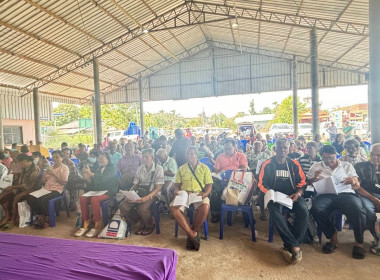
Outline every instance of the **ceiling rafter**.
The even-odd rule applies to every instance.
[[[38,77],[37,77],[30,75],[22,74],[18,72],[13,71],[5,69],[0,69],[0,72],[3,73],[9,74],[17,76],[34,80],[38,80]],[[50,82],[53,84],[55,84],[70,87],[86,91],[93,92],[93,90],[92,90],[74,85],[69,84],[55,81]]]
[[[130,33],[130,29],[123,23],[117,18],[113,15],[106,9],[99,4],[101,3],[98,3],[94,0],[88,0],[90,1],[99,9],[109,17],[119,24],[121,27],[126,28]],[[119,53],[119,54],[127,58],[145,68],[149,68],[147,66],[138,61],[134,59],[128,55],[118,50],[115,51]],[[145,42],[142,38],[137,38],[149,47],[152,48],[150,45]]]
[[[218,48],[223,49],[232,50],[236,51],[236,47],[234,44],[215,41],[202,43],[188,50],[188,53],[184,52],[177,54],[181,61],[195,55],[200,52],[207,50],[212,46],[211,48]],[[294,56],[293,54],[284,53],[281,51],[273,51],[264,49],[260,49],[260,53],[256,47],[249,47],[242,45],[242,53],[255,54],[264,56],[273,57],[284,60],[291,61],[293,60]],[[134,74],[135,77],[139,77],[144,78],[151,75],[176,63],[174,59],[169,60],[160,62],[153,66],[151,70],[144,70]],[[319,60],[319,66],[324,68],[328,68],[338,70],[354,72],[364,75],[366,72],[359,71],[355,71],[354,67],[351,65],[337,63],[331,64],[331,61]],[[111,86],[104,89],[104,94],[105,96],[119,89],[127,86],[130,84],[135,82],[133,79],[127,78],[116,83]],[[295,56],[298,62],[309,63],[307,60],[307,56],[301,56],[297,55],[299,56]]]
[[[130,41],[141,37],[143,29],[147,29],[152,34],[157,31],[168,30],[174,28],[198,25],[206,38],[206,42],[211,41],[203,31],[202,26],[207,23],[229,20],[237,17],[243,19],[261,21],[309,29],[315,25],[317,29],[327,31],[356,35],[364,37],[368,37],[368,25],[362,24],[342,22],[334,22],[330,20],[290,14],[260,10],[238,6],[235,7],[222,4],[206,3],[199,1],[185,1],[184,3],[159,15],[153,19],[141,24],[118,37],[109,42],[102,45],[79,58],[71,62],[48,75],[23,89],[24,92],[30,92],[33,87],[40,87],[82,66],[89,64],[94,57],[100,57],[105,54],[115,50]],[[333,65],[344,65],[338,62]],[[358,66],[354,66],[356,70]],[[211,13],[214,16],[210,17]]]
[[[261,31],[261,13],[259,15],[258,30],[258,40],[257,47],[258,51],[260,49],[260,45]],[[262,0],[260,0],[259,12],[260,10],[261,12],[262,7]]]
[[[168,31],[170,34],[184,50],[187,51],[187,48],[182,44],[171,30],[168,30]],[[157,15],[155,11],[149,6],[145,0],[140,0],[150,11],[156,18],[157,16]],[[163,23],[161,19],[160,20],[160,21],[163,25],[166,29],[166,26],[164,22]]]
[[[287,34],[287,38],[285,42],[284,46],[282,50],[282,52],[285,52],[285,50],[287,46],[289,40],[294,28],[294,26],[291,26],[291,28],[288,35]],[[296,14],[296,16],[298,16],[300,11],[302,10],[302,8],[304,0],[302,0],[298,7]]]
[[[62,17],[59,16],[34,2],[33,0],[23,0],[25,1],[31,5],[48,14],[54,18],[66,24],[77,31],[96,41],[104,46],[104,42],[88,32],[73,24],[68,21]],[[80,54],[69,50],[61,46],[60,45],[60,49],[65,50],[73,54],[74,54],[80,58],[81,56]],[[119,50],[115,51],[125,56],[127,56]],[[107,66],[110,70],[117,72],[118,71],[113,70],[114,68]],[[126,75],[125,72],[124,75]]]
[[[347,50],[336,59],[331,65],[333,65],[333,64],[338,62],[345,56],[355,48],[366,39],[368,38],[364,37],[363,37]]]
[[[350,0],[350,1],[341,12],[340,12],[335,21],[339,21],[340,19],[346,11],[350,6],[354,0]],[[328,32],[327,30],[318,42],[318,46],[322,41],[325,37],[326,37],[330,30],[329,29]],[[329,28],[331,29],[333,27]]]
[[[369,26],[365,24],[342,22],[339,21],[293,14],[256,9],[238,6],[236,6],[236,13],[238,18],[266,22],[275,23],[309,29],[314,26],[318,30],[328,31],[362,36],[368,36],[369,32]],[[202,14],[203,19],[202,23],[215,22],[235,17],[234,7],[229,5],[224,5],[198,1],[187,1],[188,9]],[[207,14],[214,15],[212,20],[207,20],[206,16]],[[181,26],[184,22],[180,21],[176,23],[176,27]],[[215,19],[215,16],[220,16],[220,19]]]
[[[55,96],[67,98],[78,100],[81,100],[83,103],[83,98],[76,97],[54,93],[41,90],[38,92],[45,94],[53,96]],[[0,87],[14,89],[20,90],[22,89],[21,87],[5,84],[0,83]]]
[[[118,4],[116,0],[110,0],[114,5],[128,17],[138,26],[143,30],[145,30],[141,23],[135,19],[132,15],[121,6]],[[178,58],[165,46],[152,34],[150,33],[147,34],[157,43],[169,53],[174,59],[178,60]],[[162,23],[163,25],[163,23],[159,17],[158,20]],[[146,30],[148,30],[147,28]]]
[[[234,43],[236,46],[236,42],[235,37],[233,30],[232,21],[233,20],[229,19],[229,24],[232,37]],[[224,5],[227,5],[227,0],[224,0]],[[237,45],[236,48],[237,50]]]
[[[49,63],[33,58],[25,55],[8,50],[4,48],[0,48],[0,52],[13,56],[32,62],[42,65],[52,68],[57,69],[59,69],[59,66]]]
[[[90,63],[94,57],[98,58],[139,37],[143,34],[141,28],[137,27],[127,32],[107,43],[91,51],[79,58],[58,69],[58,70],[29,85],[22,89],[23,93],[27,93],[31,92],[34,87],[38,88],[49,82],[57,79],[62,76]],[[160,18],[165,22],[169,21],[182,15],[188,13],[187,4],[181,4],[176,7],[164,13],[158,17],[146,22],[143,26],[149,30],[156,28],[162,25]]]

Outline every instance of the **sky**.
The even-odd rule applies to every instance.
[[[208,117],[213,114],[221,112],[228,117],[233,117],[239,112],[249,113],[249,103],[254,98],[255,108],[256,112],[260,112],[265,107],[273,108],[273,102],[281,103],[281,101],[290,95],[292,95],[292,91],[283,91],[281,92],[268,92],[257,94],[248,94],[227,96],[202,98],[170,101],[150,101],[144,103],[144,112],[156,113],[161,110],[168,112],[174,110],[181,115],[188,118],[195,117],[204,111]],[[319,98],[321,105],[321,109],[328,110],[341,106],[346,106],[368,102],[368,89],[367,85],[354,86],[340,87],[319,89]],[[311,97],[311,89],[297,91],[301,102],[305,98]]]

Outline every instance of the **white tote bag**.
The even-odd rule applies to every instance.
[[[19,221],[19,227],[22,228],[28,226],[30,223],[30,219],[31,211],[30,207],[27,203],[26,201],[23,201],[18,203]]]

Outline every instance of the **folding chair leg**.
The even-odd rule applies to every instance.
[[[208,240],[208,226],[207,217],[206,220],[205,220],[203,225],[204,227],[205,240]]]
[[[49,201],[48,206],[49,213],[50,227],[54,227],[56,226],[55,217],[55,206],[54,208],[55,201]]]
[[[179,223],[175,222],[175,237],[178,237],[178,224]]]
[[[69,211],[69,207],[68,206],[66,197],[64,197],[64,206],[66,210],[67,217],[70,217]]]
[[[227,213],[227,224],[230,226],[232,226],[232,213],[233,212],[229,211]]]
[[[252,208],[248,214],[247,212],[248,219],[249,217],[249,221],[252,237],[252,241],[255,242],[256,242],[255,229],[255,220],[254,220]]]

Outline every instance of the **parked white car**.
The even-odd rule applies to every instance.
[[[298,125],[298,135],[302,135],[306,137],[311,137],[313,135],[312,132],[312,124],[306,123],[302,123]]]
[[[118,142],[121,138],[123,138],[127,140],[131,140],[137,142],[139,138],[139,135],[124,135],[125,131],[126,130],[119,130],[115,131],[110,131],[107,133],[111,135],[109,137],[112,142],[115,138]]]
[[[286,123],[278,123],[276,124],[272,124],[269,131],[269,134],[273,136],[276,134],[279,136],[280,135],[288,135],[293,133],[293,129],[291,125]]]

